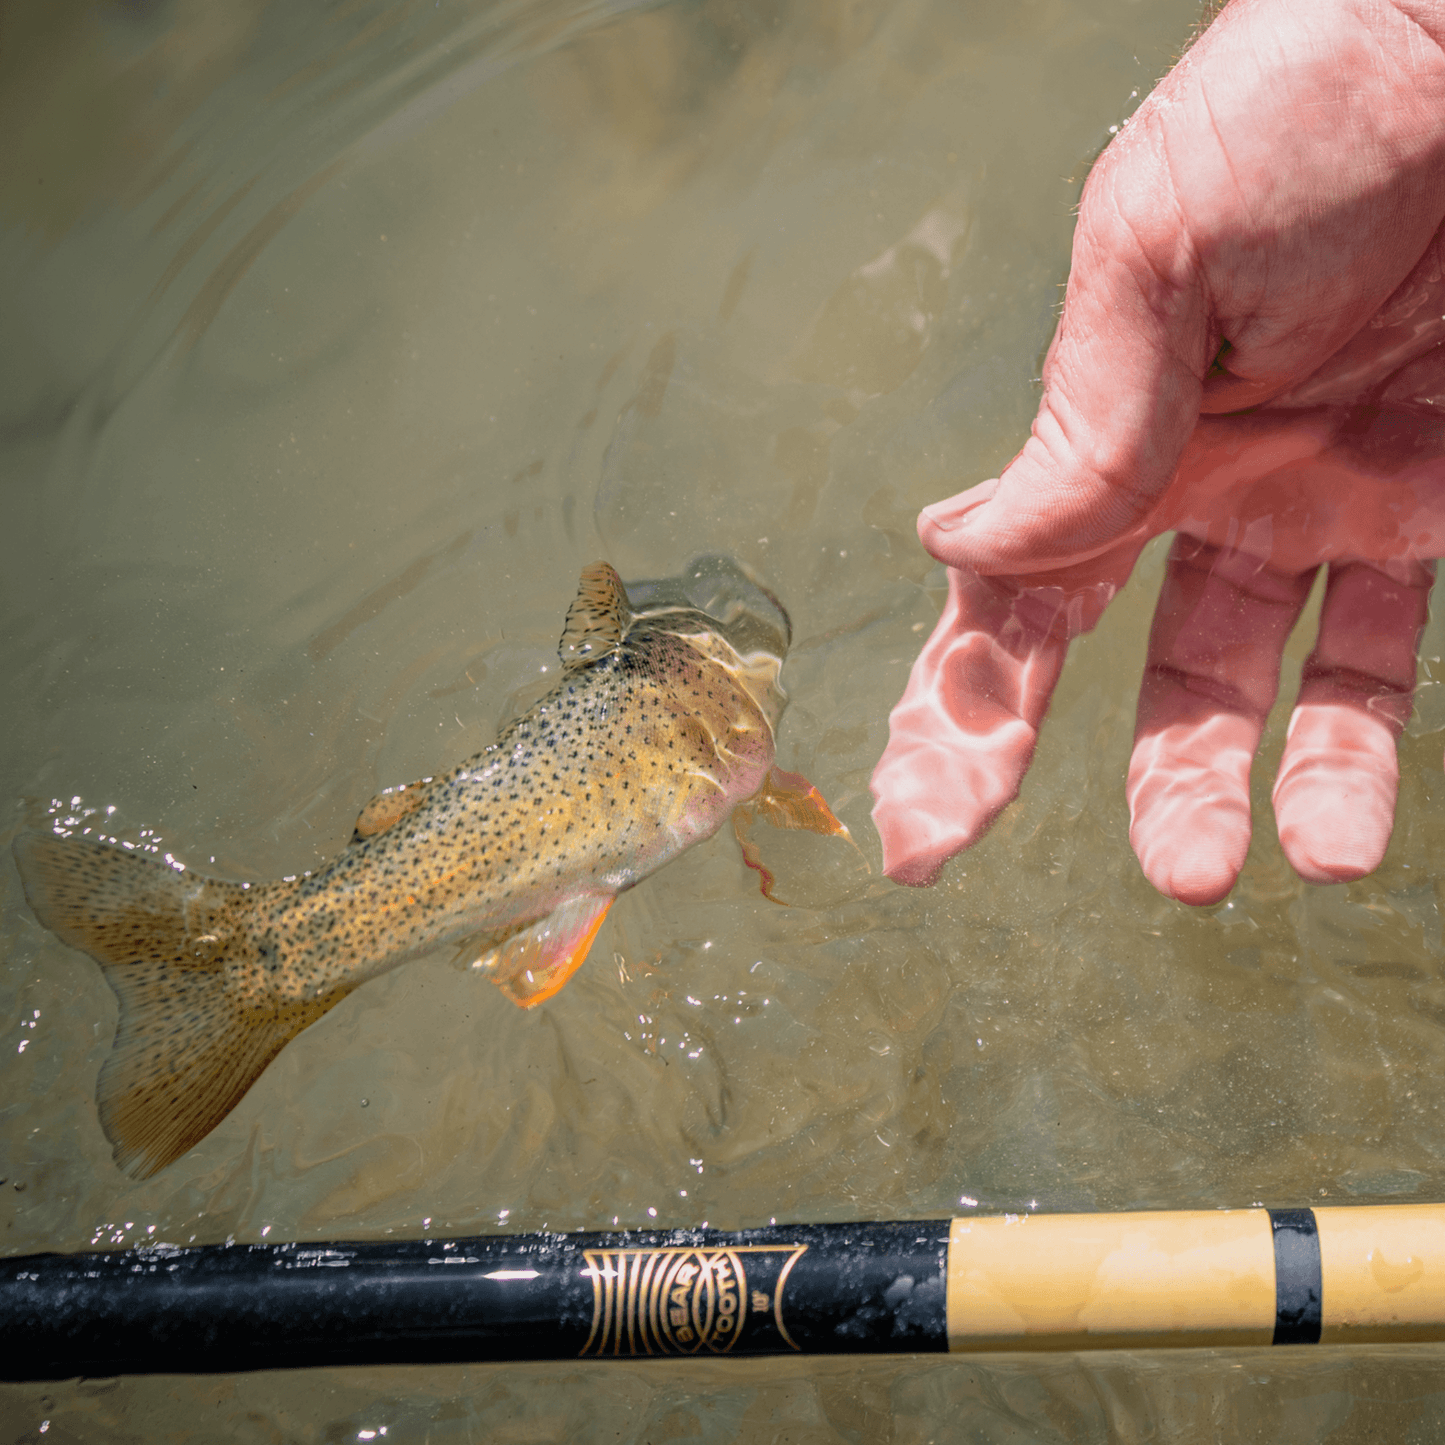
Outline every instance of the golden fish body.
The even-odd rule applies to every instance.
[[[122,1167],[141,1176],[163,1167],[216,1126],[285,1043],[361,983],[417,955],[466,940],[469,958],[521,1006],[531,1006],[554,994],[582,962],[614,897],[719,828],[740,802],[766,799],[762,814],[786,825],[842,831],[814,792],[768,790],[776,726],[786,700],[778,680],[791,629],[782,606],[727,558],[705,556],[678,578],[636,586],[632,598],[605,562],[586,568],[561,641],[562,680],[488,748],[444,775],[383,793],[364,808],[349,846],[324,867],[294,880],[247,884],[214,879],[82,836],[36,833],[17,840],[16,852],[30,903],[41,923],[100,962],[122,1005],[115,1045],[98,1083],[99,1115]]]
[[[337,987],[351,987],[409,957],[474,934],[494,960],[493,973],[519,1002],[535,1004],[563,981],[529,982],[506,968],[504,940],[564,907],[580,915],[595,910],[722,825],[736,804],[758,792],[774,760],[773,730],[783,706],[780,653],[739,653],[704,613],[670,610],[625,618],[613,638],[605,622],[584,634],[594,648],[582,657],[565,657],[574,628],[565,637],[562,681],[490,747],[443,776],[380,795],[361,815],[352,843],[333,863],[294,883],[270,884],[253,906],[251,929],[269,985],[300,1001],[322,997]],[[626,605],[616,574],[603,564],[584,575],[583,596],[616,588],[604,611]]]

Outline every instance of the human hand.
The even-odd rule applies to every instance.
[[[1000,477],[922,513],[923,545],[951,568],[949,602],[891,719],[891,741],[873,777],[887,872],[901,882],[930,883],[948,857],[975,841],[1018,790],[1070,638],[1092,626],[1152,535],[1178,531],[1155,618],[1127,787],[1135,849],[1151,882],[1186,903],[1212,903],[1232,887],[1249,844],[1248,768],[1275,693],[1281,649],[1321,563],[1330,569],[1319,639],[1306,669],[1273,799],[1289,861],[1311,882],[1337,882],[1371,871],[1389,843],[1396,787],[1395,738],[1408,715],[1433,559],[1445,553],[1445,174],[1445,5],[1235,0],[1105,152],[1085,188],[1063,316],[1044,368],[1044,397],[1027,445]]]

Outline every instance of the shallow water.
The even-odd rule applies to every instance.
[[[773,907],[724,833],[618,901],[586,967],[555,1001],[527,1016],[439,956],[370,983],[288,1047],[226,1123],[167,1172],[138,1185],[115,1172],[92,1103],[116,1008],[97,968],[38,928],[5,866],[0,1030],[0,1208],[6,1252],[189,1240],[939,1216],[961,1211],[1420,1201],[1445,1197],[1440,883],[1445,628],[1431,624],[1392,850],[1377,874],[1348,888],[1307,888],[1283,864],[1267,802],[1286,706],[1276,710],[1256,780],[1257,837],[1241,882],[1224,906],[1195,912],[1154,895],[1128,852],[1123,780],[1159,548],[1093,635],[1077,643],[1022,798],[933,891],[895,889],[879,877],[866,782],[942,581],[912,536],[916,508],[997,470],[1025,433],[1084,167],[1189,36],[1195,3],[823,0],[647,5],[561,0],[468,4],[27,4],[8,7],[0,84],[0,294],[5,716],[9,831],[76,807],[115,808],[108,830],[234,878],[292,874],[336,852],[369,795],[473,753],[545,679],[580,567],[604,555],[626,575],[660,576],[701,550],[730,550],[768,579],[794,616],[779,760],[817,782],[874,865],[866,879],[819,854],[793,861],[806,906]],[[1445,1421],[1439,1350],[402,1369],[3,1387],[5,1439],[94,1440],[343,1440],[387,1424],[389,1440],[1430,1440]],[[1292,696],[1310,623],[1292,645],[1281,695]]]

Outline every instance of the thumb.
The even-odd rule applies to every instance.
[[[1191,257],[1170,221],[1169,184],[1149,135],[1140,134],[1106,152],[1084,192],[1061,322],[1045,365],[1043,397],[1028,442],[990,489],[977,488],[923,510],[918,530],[926,550],[946,565],[987,575],[1035,573],[1098,555],[1143,527],[1167,489],[1199,413],[1210,342],[1208,311]]]
[[[1204,380],[1227,337],[1230,363],[1210,376],[1207,409],[1217,413],[1257,405],[1299,384],[1359,332],[1426,253],[1445,213],[1445,56],[1441,6],[1361,5],[1348,0],[1258,0],[1231,4],[1144,103],[1095,165],[1083,192],[1061,325],[1044,372],[1045,393],[1028,442],[987,502],[964,511],[954,502],[927,511],[919,526],[929,551],[950,565],[992,575],[1036,571],[1095,555],[1143,525],[1163,496],[1205,400]]]

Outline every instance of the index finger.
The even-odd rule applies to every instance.
[[[913,665],[905,694],[890,715],[890,741],[873,774],[874,820],[883,844],[885,872],[897,882],[931,885],[948,858],[977,841],[1018,792],[1072,636],[1091,628],[1135,563],[1138,545],[1122,548],[1085,568],[1072,568],[1064,585],[1054,579],[990,579],[955,570],[949,574],[949,597],[936,628]]]

